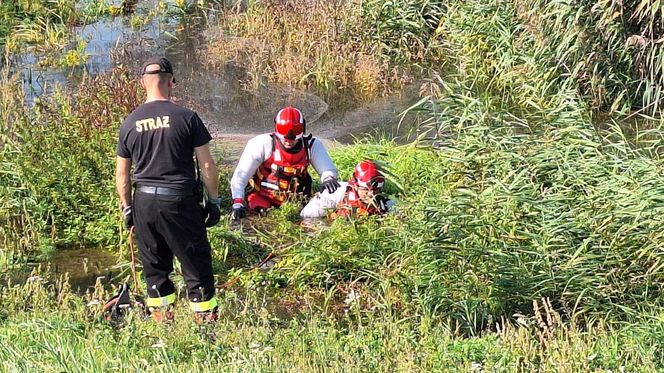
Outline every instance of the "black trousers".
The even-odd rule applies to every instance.
[[[179,260],[187,286],[189,300],[195,302],[207,301],[214,297],[215,290],[212,269],[211,249],[204,224],[203,211],[194,196],[179,196],[148,194],[135,191],[132,209],[139,252],[148,288],[148,298],[160,298],[175,294],[175,286],[168,276],[173,270],[173,261],[174,255]]]

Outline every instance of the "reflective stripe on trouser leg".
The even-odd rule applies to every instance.
[[[175,303],[176,298],[175,294],[171,294],[166,296],[157,298],[153,298],[149,297],[147,298],[146,305],[149,307],[163,307]]]
[[[195,312],[205,312],[213,310],[217,307],[217,301],[215,297],[207,301],[199,302],[190,301],[189,304],[191,310]]]
[[[139,207],[136,212],[135,221],[137,228],[144,228],[136,233],[141,242],[139,245],[144,276],[148,285],[148,297],[156,298],[177,292],[169,276],[173,271],[173,256],[177,257],[181,265],[183,276],[187,284],[187,299],[209,300],[214,294],[215,290],[212,263],[211,248],[207,239],[206,229],[204,225],[202,208],[193,196],[154,196],[136,192],[135,204]]]

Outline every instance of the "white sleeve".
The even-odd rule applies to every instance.
[[[245,189],[249,181],[253,176],[261,163],[268,158],[272,147],[272,139],[268,133],[254,137],[248,141],[242,154],[239,160],[230,182],[231,191],[233,199],[245,197]]]
[[[326,210],[336,208],[338,204],[342,201],[346,192],[348,183],[346,182],[341,182],[339,188],[332,194],[328,193],[327,190],[316,194],[302,210],[300,214],[301,218],[318,218],[326,216]]]
[[[321,182],[327,178],[331,176],[338,179],[338,174],[337,170],[332,161],[326,149],[321,141],[317,139],[314,139],[310,152],[310,157],[311,163],[314,168],[319,175]]]

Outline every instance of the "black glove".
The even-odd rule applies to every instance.
[[[331,194],[335,192],[340,186],[339,182],[333,177],[327,177],[322,183],[320,187],[319,192],[324,192],[322,191],[326,190]]]
[[[131,206],[127,206],[122,209],[122,211],[125,228],[129,230],[130,229],[134,226],[134,224],[132,210]]]
[[[221,198],[208,198],[205,205],[205,210],[207,214],[205,221],[205,227],[211,227],[217,224],[220,220],[221,215],[220,208]]]
[[[234,202],[232,206],[231,218],[234,220],[239,220],[245,217],[246,217],[246,210],[243,203],[243,199],[237,198],[232,201]]]

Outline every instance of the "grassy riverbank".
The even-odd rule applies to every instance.
[[[456,371],[463,372],[484,370],[570,372],[600,370],[655,372],[662,363],[662,349],[658,344],[664,337],[664,324],[661,317],[646,317],[632,323],[612,325],[599,321],[584,328],[561,322],[557,314],[541,309],[539,314],[521,317],[517,325],[505,325],[498,331],[471,338],[461,338],[445,319],[428,315],[405,317],[387,309],[363,310],[358,301],[347,302],[345,314],[327,316],[304,299],[302,309],[312,308],[289,320],[277,317],[270,309],[272,301],[263,299],[258,289],[241,296],[231,292],[221,295],[222,317],[214,329],[198,330],[182,304],[174,324],[164,326],[132,316],[124,329],[116,330],[100,320],[99,307],[86,305],[94,296],[83,299],[62,286],[45,287],[39,280],[23,286],[3,289],[0,306],[0,336],[9,343],[0,344],[0,366],[7,371],[127,371],[144,370],[170,372],[193,371],[336,371],[340,372],[379,371]]]
[[[661,161],[625,149],[619,141],[607,142],[591,128],[560,127],[525,134],[508,127],[475,126],[461,128],[440,148],[414,144],[398,146],[388,141],[358,144],[332,153],[345,178],[357,159],[368,157],[390,162],[393,175],[387,189],[399,201],[396,213],[383,219],[339,220],[327,227],[301,228],[295,218],[296,206],[290,205],[252,223],[257,233],[245,222],[245,235],[225,222],[210,231],[219,283],[238,277],[233,286],[221,293],[223,319],[215,328],[216,342],[200,337],[184,305],[179,306],[177,324],[165,327],[133,317],[126,328],[117,331],[100,319],[98,302],[111,295],[101,290],[82,298],[61,285],[44,286],[41,280],[2,289],[0,334],[16,342],[0,347],[0,354],[8,367],[57,370],[65,364],[91,371],[107,365],[127,370],[148,368],[167,371],[219,369],[219,364],[232,371],[289,369],[374,370],[468,370],[474,367],[502,370],[578,371],[598,368],[654,371],[663,364],[660,342],[664,333],[658,284],[662,284],[658,246],[661,240]],[[270,251],[282,258],[271,271],[254,271],[250,268]],[[98,220],[96,225],[116,230],[114,203],[108,203],[109,222]],[[98,188],[74,188],[78,199],[100,193]],[[44,227],[66,237],[67,225]],[[80,234],[98,237],[83,224]],[[58,216],[68,210],[55,209],[50,212]],[[111,190],[112,177],[102,183]]]
[[[389,164],[387,191],[398,205],[387,217],[336,221],[316,227],[301,227],[295,203],[237,227],[226,220],[208,232],[214,248],[215,273],[219,283],[233,283],[220,293],[222,320],[201,335],[184,306],[179,306],[175,325],[161,326],[132,314],[126,327],[117,330],[101,319],[99,302],[111,295],[101,288],[81,298],[61,283],[47,283],[44,271],[17,285],[0,285],[0,337],[13,343],[0,345],[0,360],[7,370],[106,370],[213,371],[331,370],[336,371],[577,371],[581,370],[656,371],[664,368],[662,302],[664,255],[664,136],[656,89],[661,73],[633,53],[657,54],[658,44],[648,51],[617,48],[631,38],[627,25],[653,31],[648,4],[611,18],[606,4],[537,2],[424,2],[412,0],[381,5],[375,1],[339,3],[336,9],[315,1],[308,7],[270,2],[251,3],[246,13],[230,12],[221,29],[245,40],[244,47],[266,65],[248,65],[248,74],[332,95],[345,93],[358,101],[397,88],[401,78],[414,71],[423,76],[422,99],[409,110],[416,114],[418,141],[403,145],[384,139],[366,140],[331,152],[344,179],[359,159],[372,158]],[[141,101],[138,84],[127,71],[117,70],[44,98],[29,108],[15,79],[5,74],[0,81],[0,239],[0,272],[22,265],[28,257],[71,244],[97,245],[126,251],[113,184],[114,145],[119,121]],[[257,271],[251,268],[270,252],[280,257],[272,270]],[[597,23],[605,29],[586,51],[584,31]],[[233,43],[214,51],[247,63]],[[578,14],[578,22],[551,24],[539,11],[560,15],[559,21]],[[301,29],[276,22],[292,12]],[[221,185],[227,185],[228,170],[223,169]],[[634,85],[643,72],[647,83]],[[228,189],[221,190],[228,209]]]

